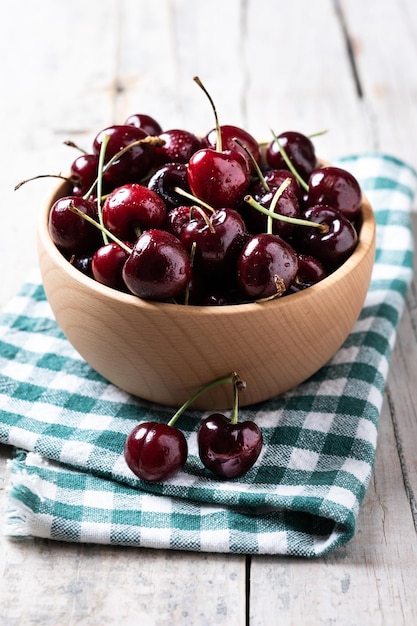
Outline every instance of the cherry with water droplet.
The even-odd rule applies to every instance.
[[[233,381],[234,391],[234,401],[232,415],[230,419],[221,413],[213,413],[202,421],[198,430],[197,437],[199,456],[204,466],[217,476],[226,479],[232,479],[240,477],[248,471],[254,465],[260,454],[263,444],[262,432],[255,422],[248,420],[238,423],[238,396],[242,382],[235,373]]]
[[[191,277],[191,263],[189,254],[179,240],[172,234],[160,229],[151,229],[143,232],[134,244],[133,249],[123,268],[123,278],[126,285],[133,294],[145,299],[158,301],[169,300],[178,296],[183,293]]]
[[[174,426],[154,421],[148,421],[140,424],[135,427],[126,439],[124,450],[124,456],[127,464],[134,474],[144,481],[155,482],[168,479],[182,468],[187,459],[188,447],[184,434]]]
[[[107,196],[102,208],[103,223],[115,236],[126,241],[134,242],[144,229],[161,228],[165,222],[167,213],[165,204],[161,197],[146,186],[136,183],[129,183],[116,188]]]

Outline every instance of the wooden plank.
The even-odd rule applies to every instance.
[[[110,626],[133,625],[153,626],[157,624],[188,625],[245,624],[245,587],[246,581],[245,558],[237,555],[208,554],[161,550],[122,548],[114,546],[75,544],[36,539],[12,540],[0,535],[0,626],[40,623],[45,626],[74,626],[81,623],[87,626],[102,626],[103,622]],[[10,447],[0,446],[0,518],[4,519],[5,491],[7,481],[6,460],[10,459]]]
[[[0,116],[3,148],[0,153],[0,169],[2,173],[2,244],[0,256],[8,271],[3,271],[0,283],[0,306],[4,305],[18,289],[37,259],[35,233],[40,207],[49,191],[57,184],[50,178],[29,183],[15,193],[14,186],[22,180],[40,174],[66,172],[76,154],[62,143],[69,138],[86,145],[91,141],[92,134],[111,118],[117,43],[115,35],[117,30],[110,26],[117,23],[117,2],[110,0],[88,3],[77,0],[73,3],[53,3],[49,0],[40,0],[34,7],[29,3],[9,2],[0,23],[0,63],[3,87],[0,102]]]
[[[196,11],[190,16],[184,3],[166,3],[163,10],[153,2],[97,2],[67,6],[41,0],[34,16],[32,10],[26,13],[23,20],[18,61],[10,65],[10,82],[20,67],[23,72],[19,98],[29,103],[33,117],[21,126],[15,138],[16,154],[25,156],[8,163],[7,179],[12,185],[28,176],[41,173],[65,171],[75,156],[61,141],[71,138],[87,149],[94,135],[103,127],[133,111],[133,103],[138,102],[151,112],[166,111],[167,119],[175,120],[178,111],[188,113],[181,95],[173,88],[179,71],[178,60],[168,63],[175,45],[170,39],[171,21],[177,19],[180,32],[184,20],[197,18]],[[84,546],[34,540],[15,542],[1,538],[2,578],[0,597],[3,624],[39,622],[47,624],[112,624],[134,624],[139,614],[143,624],[176,623],[245,623],[245,557],[127,549],[105,546]],[[7,225],[10,236],[2,251],[10,260],[18,239],[30,253],[20,257],[20,264],[10,272],[10,284],[1,284],[4,303],[25,278],[25,273],[36,261],[35,236],[38,206],[48,191],[55,185],[55,181],[35,181],[10,194],[16,210]],[[213,120],[209,105],[192,80],[191,67],[185,91],[192,92],[198,109],[197,118]],[[11,4],[7,19],[2,25],[3,42],[10,41],[7,35],[18,16],[18,4]],[[14,100],[5,100],[1,111],[7,119],[16,117]],[[214,22],[214,16],[205,11],[198,18]],[[200,29],[193,31],[192,39],[198,40]],[[5,461],[4,455],[0,465],[4,475]],[[1,503],[4,507],[4,477]],[[34,134],[27,138],[33,126]]]
[[[326,135],[314,140],[319,155],[328,160],[344,155],[370,149],[373,142],[368,118],[363,109],[363,103],[356,93],[344,37],[340,22],[331,0],[320,0],[313,2],[302,0],[290,3],[271,14],[271,3],[266,0],[249,0],[246,20],[247,32],[245,43],[246,72],[249,78],[246,96],[249,126],[254,133],[271,139],[270,128],[274,128],[276,132],[287,130],[297,130],[309,134],[328,128]]]
[[[390,368],[390,375],[388,387],[388,395],[395,432],[396,443],[399,453],[403,475],[404,484],[409,501],[411,513],[417,531],[417,454],[415,442],[417,441],[417,390],[416,385],[417,345],[417,271],[414,272],[414,279],[409,290],[405,308],[399,330],[396,347],[394,351]],[[414,231],[417,237],[417,212],[413,216]]]
[[[330,159],[348,153],[377,148],[392,152],[416,165],[416,66],[417,5],[414,1],[340,0],[342,17],[331,0],[272,3],[268,0],[193,0],[107,0],[65,3],[40,0],[34,4],[7,1],[0,25],[0,64],[4,94],[0,101],[3,144],[11,147],[0,154],[3,190],[0,307],[10,298],[36,261],[35,232],[38,206],[54,182],[38,181],[13,192],[16,181],[39,173],[65,171],[74,154],[61,143],[70,136],[86,147],[100,128],[139,109],[159,117],[165,128],[179,126],[204,132],[214,125],[209,105],[191,78],[198,73],[215,99],[221,123],[242,124],[259,137],[267,136],[272,125],[277,131],[291,127],[308,133],[329,127],[329,132],[315,142],[320,155]],[[403,319],[388,387],[390,401],[384,403],[375,473],[359,518],[357,534],[349,545],[319,562],[267,557],[252,558],[250,613],[251,625],[270,623],[272,614],[283,624],[357,623],[358,613],[363,624],[416,623],[416,603],[414,599],[416,545],[412,511],[415,493],[415,386],[416,356],[416,311],[414,290]],[[98,624],[140,623],[245,624],[245,561],[243,557],[126,549],[39,541],[12,542],[0,537],[2,583],[0,587],[1,623]],[[351,38],[364,97],[356,92],[343,25]],[[5,505],[5,463],[10,451],[3,447],[0,460],[0,507]]]
[[[242,35],[241,27],[243,2],[239,0],[213,0],[209,3],[204,0],[163,2],[164,11],[151,0],[143,0],[139,3],[134,0],[126,0],[121,34],[123,45],[120,60],[120,84],[126,87],[118,99],[118,118],[123,118],[139,108],[159,119],[164,129],[180,127],[198,133],[208,132],[214,125],[214,117],[208,100],[192,79],[197,74],[211,93],[218,109],[220,123],[243,123],[242,103],[245,75],[241,57]]]
[[[411,599],[417,580],[415,568],[417,553],[415,530],[407,498],[404,492],[402,473],[397,451],[388,403],[385,401],[381,417],[378,448],[373,477],[359,516],[356,535],[349,544],[323,559],[315,561],[253,557],[251,569],[250,612],[251,626],[261,626],[268,622],[269,616],[279,616],[279,623],[283,625],[290,624],[318,625],[335,623],[339,626],[351,626],[360,622],[366,626],[376,626],[388,624],[414,624],[417,619],[417,607]]]
[[[375,148],[406,160],[416,168],[417,162],[415,147],[417,139],[417,108],[416,103],[417,75],[415,69],[417,62],[417,50],[415,44],[417,21],[415,3],[396,0],[390,2],[351,0],[340,0],[350,35],[352,39],[355,58],[364,93],[364,102],[367,108],[372,122]]]
[[[2,608],[0,624],[6,626],[37,623],[47,626],[74,626],[78,624],[89,626],[100,626],[105,623],[112,626],[140,624],[144,626],[153,626],[157,624],[190,625],[218,624],[226,626],[245,623],[245,573],[244,560],[231,556],[130,549],[107,546],[64,544],[42,540],[32,540],[14,543],[1,541],[2,554],[0,600]]]

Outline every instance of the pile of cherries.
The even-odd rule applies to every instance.
[[[362,195],[358,181],[345,169],[319,165],[311,138],[297,131],[281,132],[262,145],[244,129],[230,125],[219,125],[215,106],[201,82],[195,78],[210,100],[215,117],[215,127],[202,138],[185,129],[164,130],[153,117],[140,113],[132,115],[121,124],[109,126],[96,134],[89,152],[81,151],[72,164],[69,177],[71,192],[53,203],[49,216],[49,231],[53,242],[73,266],[107,286],[150,300],[193,305],[224,305],[267,300],[296,292],[318,282],[342,265],[356,247],[361,218]]]
[[[319,164],[311,137],[295,131],[283,132],[262,145],[244,129],[231,125],[220,125],[213,101],[199,79],[195,80],[209,98],[216,124],[203,138],[185,129],[164,130],[156,119],[145,113],[133,114],[121,124],[109,126],[96,134],[90,151],[83,151],[71,142],[66,142],[81,151],[72,163],[67,181],[70,186],[69,194],[55,201],[49,212],[49,233],[57,248],[74,267],[104,285],[149,300],[191,305],[223,305],[265,301],[303,290],[318,282],[342,265],[356,248],[361,221],[362,195],[358,181],[345,169]],[[174,423],[200,393],[218,384],[232,383],[235,392],[231,419],[220,413],[214,413],[202,421],[197,432],[198,452],[203,465],[220,478],[237,478],[252,467],[261,452],[263,443],[261,431],[253,421],[238,422],[238,395],[245,383],[235,373],[207,384],[179,409],[167,424],[152,421],[139,424],[127,437],[124,452],[126,463],[139,478],[146,481],[165,480],[182,468],[188,456],[187,440]]]

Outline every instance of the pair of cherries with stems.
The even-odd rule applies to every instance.
[[[127,464],[133,473],[143,481],[152,482],[163,481],[173,476],[183,468],[188,456],[188,444],[183,432],[176,427],[177,420],[199,396],[218,385],[225,384],[233,384],[233,406],[230,419],[222,413],[216,412],[203,419],[199,426],[197,434],[198,452],[203,465],[219,478],[232,479],[242,476],[254,465],[262,449],[263,441],[261,430],[252,420],[238,422],[239,402],[239,394],[246,386],[245,382],[233,371],[230,375],[216,379],[201,388],[177,410],[168,423],[149,421],[138,424],[127,437],[124,449],[124,456]]]

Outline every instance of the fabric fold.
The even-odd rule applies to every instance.
[[[368,154],[344,158],[338,164],[355,174],[375,211],[377,226],[377,252],[370,290],[356,325],[339,351],[319,372],[298,387],[269,401],[241,409],[240,419],[254,419],[262,430],[265,445],[254,467],[244,477],[230,481],[216,480],[199,462],[195,430],[206,413],[190,409],[181,418],[179,425],[188,439],[189,457],[183,471],[165,483],[145,483],[137,479],[126,466],[122,452],[126,436],[138,422],[150,419],[168,422],[174,410],[134,398],[113,386],[90,368],[66,341],[51,314],[37,269],[0,316],[0,442],[15,447],[15,458],[11,461],[8,505],[3,530],[9,537],[36,536],[68,541],[214,552],[253,554],[284,554],[311,557],[320,556],[348,542],[354,534],[358,513],[372,474],[377,442],[378,423],[393,345],[413,270],[413,242],[410,223],[410,211],[417,187],[417,174],[405,163],[388,155]]]

